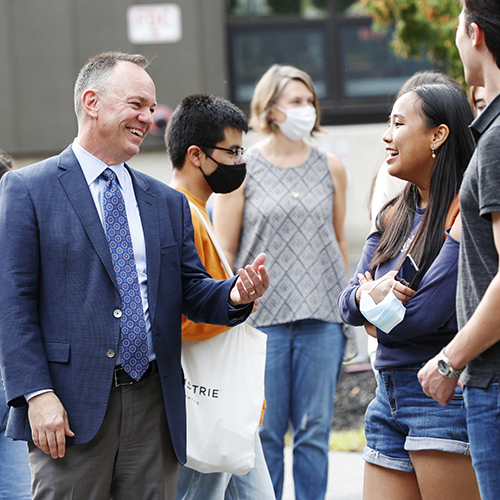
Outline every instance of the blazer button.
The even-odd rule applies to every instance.
[[[114,317],[118,319],[122,317],[122,313],[121,309],[115,309],[113,312]]]
[[[114,358],[115,356],[115,351],[111,349],[108,349],[106,352],[106,356],[109,358]]]

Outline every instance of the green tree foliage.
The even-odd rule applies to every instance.
[[[459,0],[358,0],[373,18],[374,22],[373,26],[374,30],[386,33],[389,27],[394,26],[395,30],[392,42],[394,53],[405,58],[411,57],[420,58],[425,56],[442,71],[464,84],[463,67],[455,43],[455,34],[461,9]]]

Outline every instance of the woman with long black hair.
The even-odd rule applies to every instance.
[[[478,499],[479,495],[470,457],[462,392],[458,386],[451,404],[444,408],[424,394],[417,378],[418,370],[444,347],[457,332],[455,301],[460,233],[457,194],[474,147],[468,127],[474,117],[464,94],[442,83],[411,88],[397,100],[392,110],[389,128],[384,135],[389,174],[409,182],[403,192],[383,207],[368,238],[355,275],[339,298],[339,310],[343,320],[354,325],[365,325],[368,333],[377,337],[378,345],[375,367],[379,372],[376,396],[367,409],[365,420],[366,447],[363,454],[365,461],[364,500]]]

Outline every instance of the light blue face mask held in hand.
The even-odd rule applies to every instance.
[[[376,285],[369,291],[365,290],[361,291],[359,309],[363,316],[371,323],[379,329],[388,334],[396,326],[403,321],[406,310],[402,303],[395,295],[393,290],[396,283],[394,283],[391,289],[381,302],[375,303],[370,293],[374,289]]]

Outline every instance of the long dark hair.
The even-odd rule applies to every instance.
[[[394,101],[409,90],[415,87],[428,84],[443,84],[454,88],[466,95],[467,95],[466,91],[462,85],[444,73],[428,70],[420,71],[413,74],[402,86],[396,95]],[[377,177],[377,176],[384,161],[380,160],[380,163],[377,167],[373,177],[367,204],[370,212],[370,219],[371,217],[371,210]]]
[[[406,92],[415,92],[419,98],[420,112],[427,128],[434,128],[442,124],[448,125],[450,133],[437,152],[437,157],[431,175],[428,205],[422,222],[408,250],[421,269],[419,275],[422,276],[438,254],[444,242],[445,223],[449,208],[457,194],[464,174],[474,149],[474,142],[468,127],[474,118],[470,104],[463,93],[443,84],[420,85]],[[397,256],[410,234],[416,208],[421,196],[415,184],[409,183],[402,193],[385,205],[377,217],[376,226],[382,235],[371,265],[372,272],[381,264],[390,260]]]

